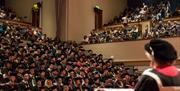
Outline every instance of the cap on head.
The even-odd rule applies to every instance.
[[[171,62],[177,59],[177,54],[176,50],[173,46],[172,44],[171,44],[167,41],[160,39],[152,39],[149,43],[145,44],[144,49],[145,47],[145,50],[153,56],[154,56],[155,59],[158,59],[159,62],[164,63]]]

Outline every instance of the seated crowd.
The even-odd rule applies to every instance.
[[[141,31],[137,28],[139,28],[138,25],[133,25],[135,26],[126,26],[111,28],[106,29],[103,31],[104,30],[100,31],[92,31],[88,36],[84,36],[84,40],[83,42],[84,44],[89,43],[104,43],[118,41],[134,40],[140,39],[141,37]]]
[[[164,22],[164,19],[167,18],[178,16],[178,14],[177,12],[173,13],[172,12],[170,9],[170,5],[169,1],[162,1],[154,5],[146,5],[144,2],[143,5],[138,7],[135,9],[126,9],[119,17],[115,17],[112,22],[111,20],[107,25],[106,23],[101,31],[96,30],[91,31],[89,35],[85,35],[82,44],[83,44],[104,43],[118,41],[122,41],[133,40],[144,39],[164,37],[180,36],[180,22],[178,21],[172,21]],[[147,26],[145,30],[141,30],[140,26],[134,24],[131,22],[140,22],[144,20],[151,20],[152,22],[152,24],[150,26],[150,30],[148,26]],[[122,25],[122,27],[106,28],[112,25]]]
[[[140,31],[138,25],[132,25],[120,27],[110,28],[104,30],[98,31],[91,31],[89,35],[88,36],[84,36],[84,40],[83,40],[82,44],[88,44],[101,43],[105,43],[119,41],[135,40],[142,39],[159,38],[167,37],[180,36],[180,22],[176,21],[170,21],[166,22],[162,21],[157,21],[153,22],[151,27],[152,28],[148,29],[148,25],[145,30],[146,31]]]
[[[176,36],[180,36],[180,22],[174,21],[169,21],[165,22],[161,21],[155,21],[157,22],[153,22],[152,25],[151,29],[150,30],[146,29],[144,35],[143,34],[143,39],[156,38],[170,37],[173,36],[171,37]]]
[[[9,8],[1,7],[0,8],[0,19],[14,20],[19,21],[21,20],[19,19],[21,18],[17,17],[16,13]]]
[[[139,74],[138,70],[134,69],[130,69],[122,64],[114,64],[112,59],[104,59],[103,55],[94,53],[90,50],[86,50],[80,45],[75,42],[64,42],[57,39],[52,39],[45,36],[42,32],[27,26],[18,25],[7,23],[1,23],[0,36],[0,90],[7,91],[93,91],[93,88],[133,88],[137,81]]]
[[[171,17],[178,16],[178,14],[174,14],[171,10],[170,7],[170,3],[167,1],[162,1],[160,2],[155,5],[146,5],[144,2],[143,5],[139,6],[136,7],[138,8],[129,8],[125,9],[123,13],[118,16],[117,16],[111,21],[106,24],[103,25],[106,26],[118,24],[125,23],[136,22],[140,22],[146,20],[158,20],[156,21],[162,20],[162,19]]]

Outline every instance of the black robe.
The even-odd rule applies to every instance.
[[[151,77],[146,75],[142,75],[138,83],[137,83],[134,91],[159,91],[159,89],[158,85],[155,80]],[[162,85],[166,87],[167,86],[180,86],[180,72],[177,72],[179,73],[175,76],[169,76],[165,75],[154,69],[152,70],[151,71],[151,72],[156,74],[160,79],[162,83]]]

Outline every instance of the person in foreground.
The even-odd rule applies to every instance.
[[[166,41],[161,39],[152,39],[149,43],[145,44],[144,48],[145,50],[145,54],[147,57],[147,58],[151,60],[150,67],[151,65],[151,68],[146,70],[142,73],[142,75],[139,80],[135,87],[135,91],[180,91],[180,70],[174,66],[177,59],[177,52],[173,45]]]

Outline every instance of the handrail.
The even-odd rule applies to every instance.
[[[4,19],[0,19],[0,22],[7,23],[9,23],[19,25],[30,27],[35,28],[39,28],[37,29],[42,31],[42,28],[35,27],[30,24],[31,23],[27,23],[20,21],[10,20]]]
[[[103,44],[107,43],[105,44],[110,43],[124,42],[130,42],[139,41],[146,40],[150,40],[152,38],[143,38],[143,39],[129,40],[119,41],[121,40],[117,41],[119,40],[110,42],[106,42],[92,43],[81,43],[81,45],[93,45],[99,44]],[[171,36],[169,37],[160,37],[162,38],[166,38],[164,39],[169,38],[173,38],[180,37],[180,36]]]

